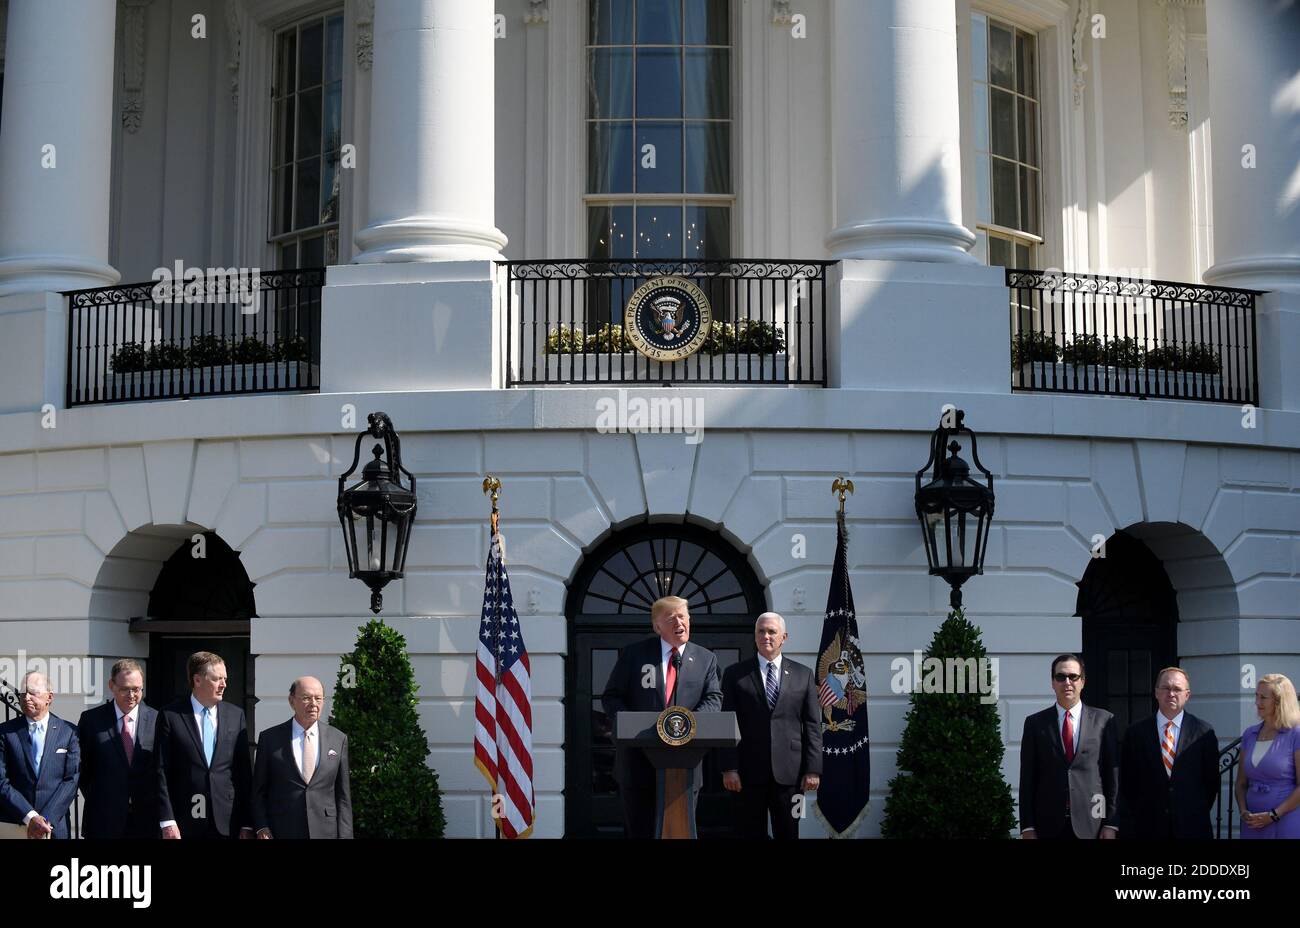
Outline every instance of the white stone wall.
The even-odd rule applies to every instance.
[[[774,608],[790,620],[792,656],[811,663],[817,646],[834,542],[832,477],[847,473],[858,486],[848,504],[852,577],[872,696],[873,801],[867,834],[877,833],[908,701],[889,691],[890,661],[926,647],[946,608],[946,586],[927,575],[912,503],[914,469],[923,460],[924,432],[784,430],[707,431],[699,445],[673,434],[599,434],[590,430],[405,432],[403,457],[419,479],[420,511],[405,578],[387,590],[384,617],[407,636],[420,688],[420,715],[445,792],[450,835],[490,835],[487,792],[472,762],[472,671],[487,538],[482,473],[499,475],[508,564],[532,659],[540,836],[562,834],[564,595],[581,557],[613,527],[645,517],[715,526],[750,558]],[[259,618],[252,623],[260,729],[287,718],[287,683],[302,672],[332,681],[366,614],[366,590],[347,576],[334,509],[337,475],[351,462],[353,435],[178,440],[0,455],[0,654],[147,655],[147,641],[126,631],[125,620],[141,613],[162,560],[191,532],[211,528],[237,550],[256,588]],[[1176,442],[984,434],[980,457],[994,474],[998,502],[985,573],[966,587],[968,614],[983,630],[989,653],[1000,658],[1005,775],[1015,787],[1022,719],[1050,700],[1045,668],[1052,655],[1081,645],[1075,585],[1088,566],[1091,537],[1142,523],[1178,523],[1176,533],[1145,527],[1180,596],[1179,650],[1195,678],[1194,706],[1230,740],[1254,715],[1240,684],[1241,664],[1300,675],[1300,456],[1295,451],[1217,447]],[[792,557],[796,532],[807,539],[807,559]]]

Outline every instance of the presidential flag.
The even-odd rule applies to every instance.
[[[847,565],[847,537],[843,511],[837,518],[837,543],[816,671],[816,679],[822,713],[823,771],[817,795],[817,812],[836,838],[853,833],[866,812],[870,780],[867,685]]]
[[[488,780],[492,790],[492,814],[500,837],[508,838],[528,837],[532,830],[535,814],[531,744],[531,700],[530,667],[521,629],[512,598],[499,534],[493,533],[488,556],[476,667],[477,684],[475,714],[475,764]]]

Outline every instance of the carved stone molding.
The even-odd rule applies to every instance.
[[[121,115],[122,125],[127,132],[135,133],[142,123],[143,111],[143,89],[146,60],[146,9],[153,0],[123,0],[123,103]]]
[[[525,25],[540,25],[548,23],[550,17],[549,4],[549,0],[529,0],[529,10],[524,17],[524,21]]]
[[[772,23],[775,25],[787,25],[791,24],[793,15],[790,0],[773,0],[772,11]]]
[[[373,63],[373,40],[374,0],[359,0],[357,8],[355,51],[357,64],[360,69],[367,71],[371,70]]]
[[[242,39],[240,17],[239,0],[226,0],[224,8],[229,47],[227,62],[227,68],[232,102],[237,109],[239,105],[239,74],[241,55],[241,43]]]
[[[1077,107],[1082,105],[1088,67],[1085,57],[1084,44],[1091,18],[1091,0],[1076,0],[1076,7],[1072,40],[1073,94],[1073,103]]]
[[[1185,130],[1188,122],[1186,48],[1186,8],[1192,6],[1203,6],[1204,0],[1159,0],[1165,14],[1167,34],[1167,68],[1169,103],[1169,121],[1172,128]]]

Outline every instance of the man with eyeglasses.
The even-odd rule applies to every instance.
[[[84,838],[157,838],[159,831],[156,758],[154,747],[157,712],[143,702],[144,675],[141,665],[133,659],[122,659],[112,665],[109,683],[112,699],[82,713],[77,727],[81,754],[80,788],[84,798],[81,833]]]
[[[1124,735],[1121,752],[1120,835],[1126,839],[1212,839],[1211,810],[1220,789],[1218,740],[1213,727],[1184,709],[1191,695],[1189,676],[1179,667],[1166,667],[1159,672],[1154,693],[1159,711],[1133,724]]]
[[[21,697],[23,716],[0,725],[0,821],[24,825],[28,838],[69,839],[68,811],[76,796],[80,763],[76,727],[50,712],[53,695],[48,679],[43,673],[32,671],[23,677]]]
[[[1052,661],[1051,678],[1057,704],[1025,718],[1021,744],[1019,804],[1022,838],[1065,839],[1115,838],[1117,834],[1117,807],[1119,747],[1114,716],[1107,711],[1085,705],[1080,701],[1086,678],[1082,659],[1074,654],[1062,654]]]
[[[253,779],[253,817],[258,839],[353,838],[353,829],[347,735],[320,720],[324,701],[323,685],[316,677],[303,676],[291,683],[288,701],[294,717],[261,733]]]

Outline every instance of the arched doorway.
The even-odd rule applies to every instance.
[[[568,624],[568,655],[566,661],[565,817],[567,837],[622,837],[622,811],[613,776],[614,745],[610,722],[600,706],[600,697],[621,647],[651,635],[649,606],[661,596],[676,595],[688,600],[691,617],[691,641],[716,652],[721,670],[754,654],[752,623],[766,607],[763,587],[745,557],[715,532],[691,524],[645,524],[615,533],[586,556],[569,587],[566,605]],[[706,760],[698,816],[699,833],[703,837],[727,834],[730,820],[729,798],[722,790],[715,760]]]
[[[1113,712],[1122,732],[1131,723],[1156,711],[1153,693],[1155,673],[1163,667],[1178,664],[1177,643],[1178,610],[1176,592],[1162,563],[1144,541],[1131,532],[1121,530],[1105,542],[1105,556],[1093,559],[1080,582],[1076,612],[1082,619],[1083,657],[1088,671],[1084,702]]]

